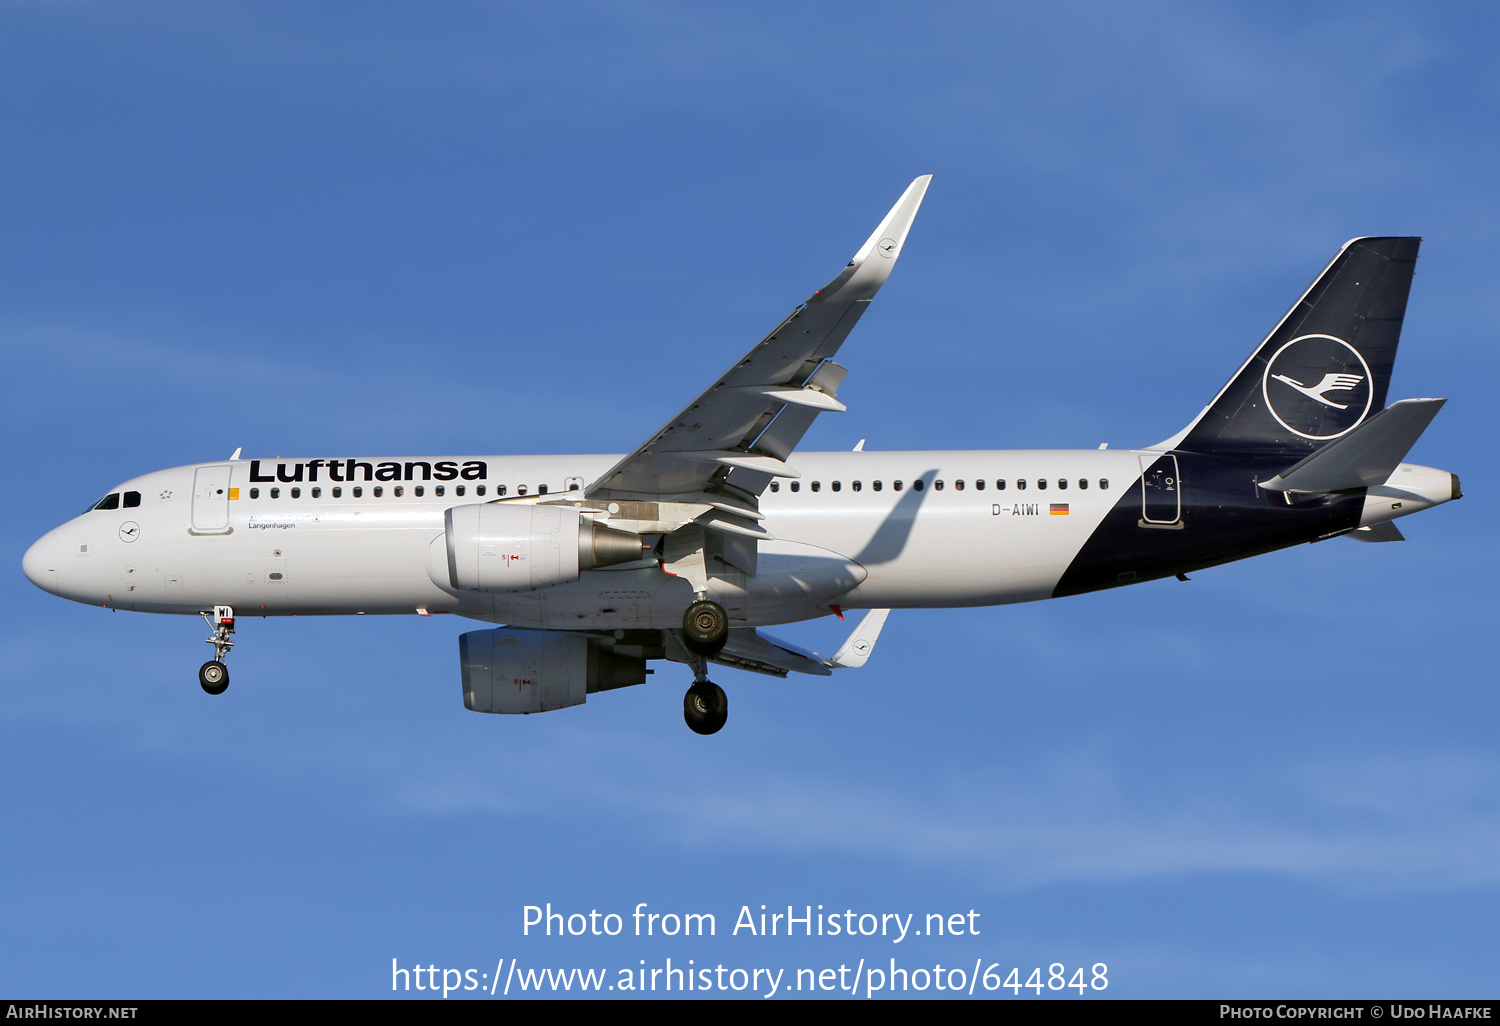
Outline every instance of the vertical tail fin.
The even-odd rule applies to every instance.
[[[1306,454],[1347,433],[1384,408],[1420,241],[1414,237],[1369,237],[1349,241],[1239,371],[1191,425],[1164,446],[1189,451],[1282,454]]]

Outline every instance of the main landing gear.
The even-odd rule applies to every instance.
[[[696,653],[708,658],[716,656],[726,643],[729,623],[727,613],[721,605],[708,599],[700,599],[691,604],[684,615],[683,637],[688,647]]]
[[[727,720],[727,696],[720,686],[706,680],[700,680],[687,690],[684,700],[684,718],[689,728],[700,735],[711,735],[721,729]]]
[[[212,633],[205,641],[215,647],[215,658],[201,666],[199,672],[199,682],[204,691],[211,695],[220,695],[227,689],[229,682],[227,669],[223,661],[234,642],[231,637],[234,631],[234,617],[232,608],[228,606],[216,606],[212,614],[206,613],[201,614],[211,627]]]
[[[711,735],[720,730],[727,722],[727,697],[720,687],[707,679],[707,661],[722,650],[728,638],[728,615],[720,604],[701,597],[686,610],[682,632],[675,632],[694,672],[695,682],[688,690],[684,698],[684,719],[690,729],[701,735]]]

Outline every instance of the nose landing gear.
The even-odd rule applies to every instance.
[[[227,688],[229,683],[227,669],[222,662],[214,660],[205,663],[200,667],[199,674],[200,685],[207,694],[214,695],[222,694]]]
[[[223,661],[234,642],[231,636],[234,631],[234,618],[232,606],[215,606],[213,614],[201,613],[213,632],[205,641],[215,647],[215,658],[201,666],[199,672],[199,684],[205,692],[211,695],[220,695],[228,688],[229,676]]]

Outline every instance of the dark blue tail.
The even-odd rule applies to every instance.
[[[1176,443],[1175,449],[1194,452],[1304,455],[1349,432],[1384,407],[1421,239],[1413,237],[1375,237],[1350,240],[1235,376]]]

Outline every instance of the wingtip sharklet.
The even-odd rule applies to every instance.
[[[857,265],[863,264],[883,239],[890,239],[895,244],[888,253],[882,249],[882,254],[893,262],[898,256],[916,216],[932,178],[931,173],[915,178],[878,226],[856,253],[851,262]]]
[[[808,303],[852,303],[872,299],[888,278],[903,248],[932,176],[924,174],[913,181],[838,276],[809,299]]]
[[[872,653],[879,636],[891,609],[871,609],[862,619],[845,642],[828,662],[832,668],[858,668],[864,666]]]

